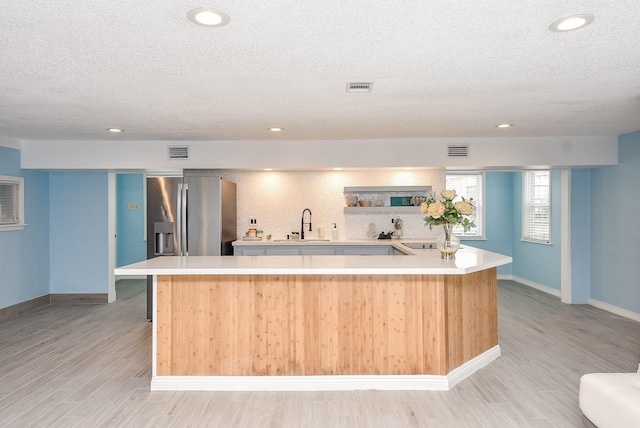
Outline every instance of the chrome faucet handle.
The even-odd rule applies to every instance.
[[[312,213],[310,209],[309,208],[305,208],[302,213],[301,224],[301,231],[300,238],[304,240],[304,227],[305,223],[304,220],[304,216],[305,212],[309,211],[309,223],[308,221],[309,227],[309,231],[312,231]]]

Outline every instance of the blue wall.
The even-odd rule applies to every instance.
[[[561,266],[560,262],[561,252],[560,240],[561,236],[561,175],[560,171],[552,171],[551,178],[551,241],[550,245],[522,241],[522,173],[515,173],[513,183],[513,203],[512,207],[513,225],[512,255],[514,260],[512,270],[514,276],[550,288],[560,291],[561,287]]]
[[[0,175],[24,177],[25,217],[26,227],[22,230],[0,232],[0,309],[19,303],[49,294],[49,175],[43,172],[24,170],[20,169],[20,151],[0,146]]]
[[[619,166],[593,169],[591,173],[591,245],[590,249],[591,269],[591,298],[640,314],[640,228],[635,224],[640,212],[640,199],[638,187],[640,182],[640,132],[619,136]]]
[[[470,240],[464,241],[469,245],[478,248],[506,255],[512,255],[513,218],[512,214],[513,198],[513,177],[514,173],[508,172],[486,172],[485,177],[485,234],[486,240]],[[498,267],[498,274],[503,275],[512,275],[512,264]]]
[[[146,242],[144,239],[144,192],[143,188],[144,176],[141,174],[117,174],[116,179],[117,217],[117,266],[122,266],[144,260],[146,259]],[[128,210],[128,205],[133,203],[139,205],[139,210]]]
[[[51,255],[51,273],[50,290],[51,294],[64,293],[108,293],[109,286],[108,219],[108,174],[104,172],[51,172],[50,177],[50,198],[49,202],[51,227],[50,241]]]

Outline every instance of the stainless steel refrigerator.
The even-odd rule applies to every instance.
[[[237,237],[236,202],[236,185],[217,176],[206,170],[183,170],[183,177],[147,177],[147,259],[162,256],[210,256],[233,255],[232,243]],[[152,278],[147,278],[147,318],[152,319]]]

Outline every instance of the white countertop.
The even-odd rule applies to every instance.
[[[207,274],[214,275],[264,274],[268,275],[287,274],[309,275],[316,274],[467,274],[510,263],[511,257],[479,249],[465,245],[457,252],[455,260],[442,260],[438,250],[415,250],[405,247],[401,249],[411,255],[370,255],[362,256],[350,255],[250,256],[194,256],[182,257],[174,256],[158,257],[115,269],[115,274],[124,276],[143,275]],[[360,241],[359,246],[365,243],[373,245],[392,245],[392,240],[371,241]],[[358,241],[328,241],[328,245],[341,245],[345,242],[353,243]]]

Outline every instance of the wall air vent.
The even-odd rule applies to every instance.
[[[168,158],[171,160],[185,160],[189,159],[189,147],[187,146],[169,146],[168,149]]]
[[[372,88],[373,82],[347,82],[346,87],[346,92],[349,93],[366,93],[371,92]]]
[[[451,144],[447,146],[448,152],[448,158],[469,158],[469,144]]]

